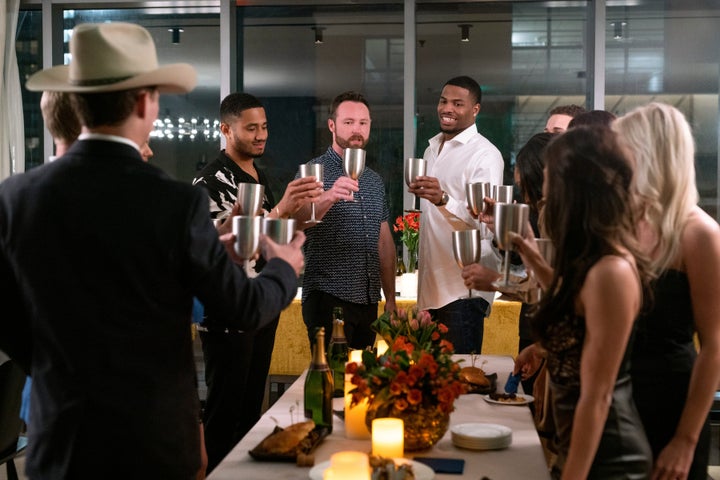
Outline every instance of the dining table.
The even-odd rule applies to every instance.
[[[293,302],[281,313],[277,329],[269,372],[270,376],[298,376],[307,368],[311,358],[310,345],[307,335],[307,329],[303,320],[300,292]],[[519,318],[522,303],[498,297],[493,303],[490,315],[485,319],[482,350],[483,354],[516,356],[518,352]],[[396,308],[408,309],[416,304],[416,297],[396,297]],[[378,315],[383,314],[385,303],[384,299],[378,303]]]
[[[410,459],[419,456],[426,457],[460,459],[464,461],[463,474],[432,473],[435,480],[466,479],[482,480],[550,479],[542,446],[529,408],[527,404],[512,404],[490,403],[486,395],[474,394],[463,394],[455,402],[455,408],[450,417],[450,427],[442,439],[428,450],[416,452],[405,452],[404,457]],[[303,392],[305,372],[304,372],[264,414],[259,421],[208,476],[208,480],[228,480],[247,479],[251,480],[290,479],[306,480],[310,478],[311,467],[301,467],[291,462],[279,462],[259,461],[252,458],[249,452],[271,433],[276,426],[285,427],[305,419],[303,415]],[[460,448],[453,444],[452,430],[473,423],[500,425],[512,430],[510,446],[495,450],[475,450]],[[351,439],[346,437],[344,422],[338,417],[334,417],[332,433],[323,439],[312,452],[315,464],[328,461],[333,454],[342,451],[357,451],[370,454],[371,448],[371,439]],[[462,360],[462,366],[469,366],[473,363],[489,375],[497,374],[497,391],[502,392],[506,381],[513,367],[513,357],[500,355],[454,355],[455,359]],[[336,398],[334,402],[334,409],[342,410],[344,398]],[[520,386],[519,394],[531,399],[523,393]]]

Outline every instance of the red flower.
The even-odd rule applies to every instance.
[[[345,373],[348,374],[354,374],[357,372],[358,368],[358,364],[355,362],[351,362],[346,364],[346,368]]]

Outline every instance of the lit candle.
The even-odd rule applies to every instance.
[[[350,451],[345,451],[332,454],[330,462],[330,467],[324,472],[323,479],[326,480],[370,480],[370,471],[368,455],[362,452]]]
[[[344,391],[345,397],[345,430],[347,438],[354,439],[370,439],[370,433],[365,422],[366,413],[368,408],[368,400],[364,399],[354,407],[351,407],[352,395],[349,393],[355,386],[351,383],[352,375],[346,374],[345,379]],[[362,363],[362,350],[352,350],[350,353],[350,362]]]
[[[372,454],[386,458],[398,458],[403,457],[404,443],[404,427],[403,420],[394,418],[379,418],[372,421]]]
[[[358,350],[351,350],[349,354],[349,362],[354,362],[359,364],[362,363],[362,354],[363,350],[362,350],[356,349]]]
[[[381,339],[377,341],[377,355],[378,357],[384,354],[388,349],[388,345],[386,341],[382,339]]]

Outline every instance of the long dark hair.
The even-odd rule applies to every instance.
[[[635,215],[632,166],[619,147],[614,133],[608,128],[579,127],[568,131],[552,140],[545,150],[546,182],[545,227],[557,250],[552,283],[540,303],[533,322],[534,332],[544,341],[548,326],[561,317],[574,312],[576,298],[583,285],[589,269],[604,255],[621,254],[618,247],[622,246],[635,256],[644,291],[648,292],[647,259],[641,253],[635,237]]]
[[[544,151],[547,145],[553,136],[551,133],[540,133],[532,136],[525,145],[521,148],[516,157],[516,166],[519,176],[519,187],[522,197],[522,201],[528,204],[532,212],[537,215],[539,208],[539,203],[543,197],[542,189],[544,173]]]

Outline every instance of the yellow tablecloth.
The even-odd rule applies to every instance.
[[[305,325],[302,316],[301,303],[299,299],[295,299],[289,307],[282,312],[277,331],[269,373],[271,375],[299,375],[307,368],[311,358],[310,348]],[[486,355],[509,355],[514,357],[517,353],[518,339],[518,321],[521,303],[512,301],[496,300],[493,304],[490,317],[485,319],[482,353]],[[416,303],[414,299],[396,299],[397,308],[408,308]],[[384,311],[384,300],[379,305],[379,315]]]

